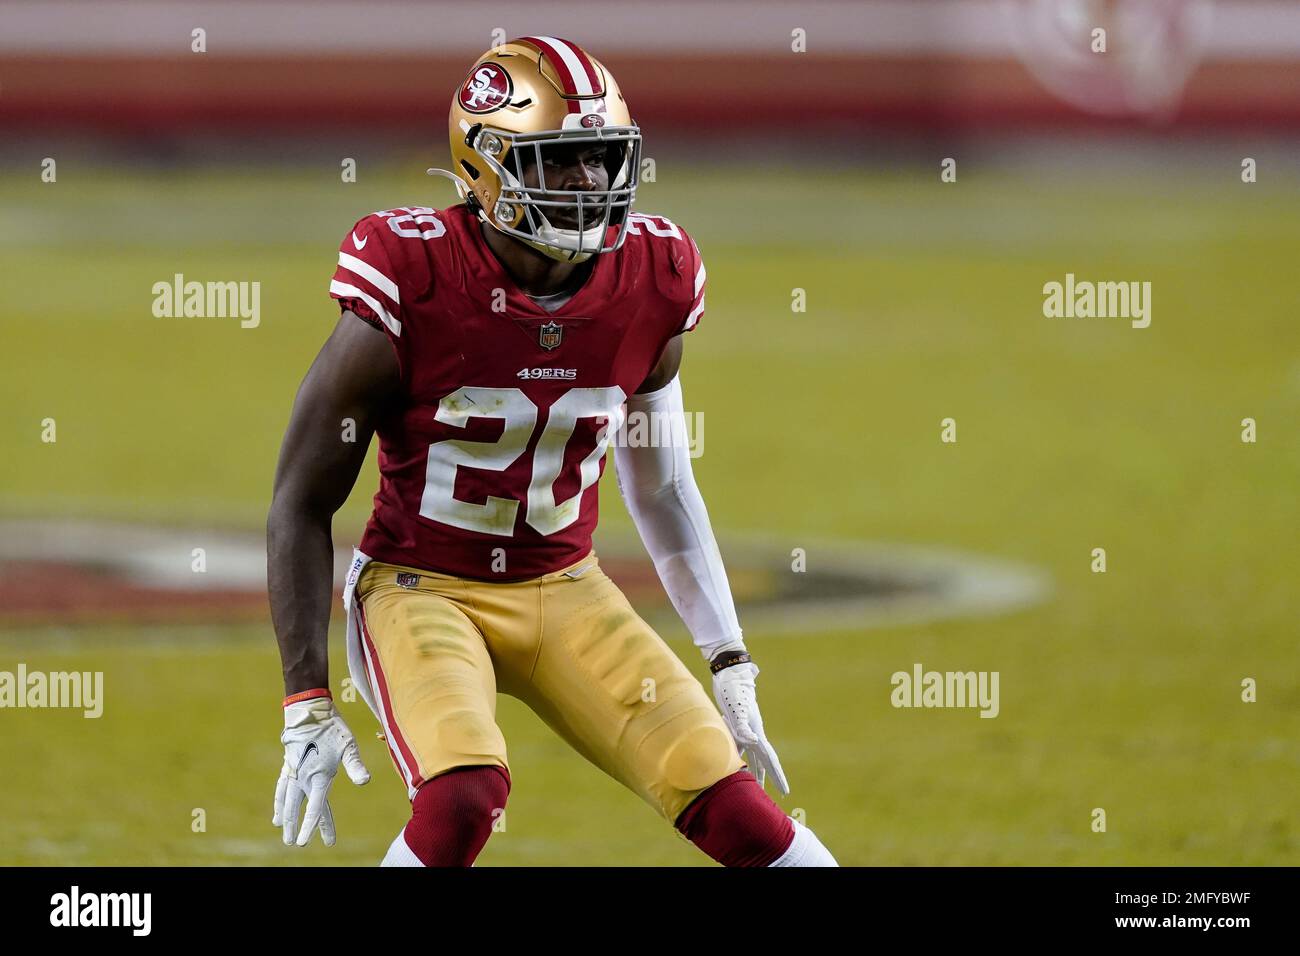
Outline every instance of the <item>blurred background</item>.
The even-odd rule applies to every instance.
[[[515,35],[557,35],[579,43],[614,72],[645,135],[646,172],[637,207],[684,225],[709,264],[709,313],[686,345],[685,400],[709,422],[696,470],[718,530],[760,677],[765,723],[793,785],[781,806],[805,819],[843,864],[1296,864],[1300,855],[1294,784],[1300,765],[1300,686],[1296,671],[1300,349],[1293,270],[1300,253],[1300,4],[1259,0],[872,0],[799,5],[753,0],[655,3],[11,2],[0,3],[0,448],[0,670],[103,672],[104,712],[1,708],[0,864],[375,864],[407,817],[406,797],[363,703],[341,702],[375,778],[367,788],[335,787],[338,847],[288,850],[269,823],[280,750],[280,667],[265,602],[263,532],[275,457],[295,388],[338,314],[327,293],[339,241],[357,219],[380,208],[455,203],[451,185],[423,173],[446,162],[446,108],[480,52]],[[499,707],[514,780],[505,829],[490,839],[479,865],[706,865],[709,861],[506,697]],[[598,548],[635,602],[704,681],[708,674],[660,591],[611,481],[604,484]],[[1000,673],[1000,714],[892,708],[890,676],[924,668]],[[1043,285],[1066,278],[1151,283],[1151,321],[1045,318]],[[258,319],[156,316],[154,285],[184,280],[259,283]],[[334,529],[342,553],[356,542],[376,481],[373,456]],[[347,675],[335,620],[333,681]]]

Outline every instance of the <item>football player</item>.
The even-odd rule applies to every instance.
[[[380,486],[345,588],[350,675],[374,712],[413,811],[383,860],[384,865],[470,865],[487,841],[511,786],[506,744],[494,718],[498,692],[519,698],[583,756],[635,793],[713,859],[731,867],[836,865],[811,830],[784,813],[763,789],[766,775],[790,792],[755,701],[756,666],[745,649],[725,570],[690,466],[678,373],[684,333],[696,327],[704,311],[705,270],[695,243],[671,220],[633,212],[642,137],[609,70],[573,42],[542,36],[513,40],[481,56],[453,98],[450,115],[451,173],[464,202],[443,210],[409,206],[367,215],[344,236],[330,289],[343,314],[298,391],[281,451],[268,523],[269,588],[285,683],[284,765],[276,788],[274,818],[287,844],[306,845],[315,830],[332,846],[336,827],[326,796],[340,765],[357,785],[370,778],[328,688],[327,637],[333,578],[332,517],[352,489],[372,435],[379,435]],[[676,425],[656,444],[616,443],[615,465],[621,491],[668,594],[710,667],[716,704],[602,570],[591,546],[606,446],[631,412],[663,416]]]

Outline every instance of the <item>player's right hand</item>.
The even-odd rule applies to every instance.
[[[745,763],[762,788],[766,783],[766,775],[770,772],[780,792],[784,795],[790,794],[789,785],[774,748],[767,739],[757,702],[755,679],[760,672],[757,666],[746,658],[746,662],[733,664],[714,673],[713,678],[715,699]]]
[[[326,847],[336,843],[336,829],[327,796],[341,762],[353,784],[362,785],[369,781],[370,775],[361,758],[355,738],[327,695],[285,705],[285,729],[280,739],[285,747],[285,759],[276,787],[272,824],[282,827],[284,844],[293,845],[303,798],[308,802],[296,840],[297,846],[306,846],[318,825]]]

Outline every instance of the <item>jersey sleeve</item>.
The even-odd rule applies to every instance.
[[[350,310],[363,319],[386,333],[401,355],[402,315],[399,286],[382,230],[384,220],[376,215],[361,219],[343,239],[340,245],[336,268],[329,287],[330,296],[338,300],[342,309]]]
[[[682,323],[674,335],[692,331],[698,324],[704,313],[705,301],[706,271],[697,246],[691,236],[683,234],[688,250],[686,275],[691,283],[690,304]]]

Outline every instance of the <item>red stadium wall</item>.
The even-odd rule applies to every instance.
[[[1171,129],[1199,127],[1300,129],[1300,3],[1220,2],[1194,56],[1183,56],[1171,29],[1170,70],[1188,65],[1189,77],[1175,105],[1157,115],[1125,109],[1106,119],[1048,91],[1031,59],[1051,36],[1016,46],[1016,3],[1028,10],[1053,0],[910,0],[817,5],[817,14],[770,3],[711,3],[699,33],[668,16],[648,33],[642,4],[610,3],[585,42],[616,71],[642,125],[658,131],[740,128],[796,135],[818,129],[887,125],[994,129],[1136,122]],[[0,124],[10,131],[68,130],[133,134],[241,129],[290,134],[301,130],[394,131],[444,122],[446,100],[490,35],[487,25],[436,31],[425,44],[411,31],[460,8],[407,4],[156,4],[108,0],[102,3],[14,3],[1,7],[0,74]],[[188,53],[192,25],[207,23],[207,53]],[[806,19],[807,52],[792,52],[792,29]],[[710,45],[707,30],[728,31],[741,15],[745,30],[724,32]],[[299,19],[259,24],[269,10]],[[1116,56],[1123,54],[1124,33],[1113,28]],[[1065,77],[1078,87],[1101,81]]]

